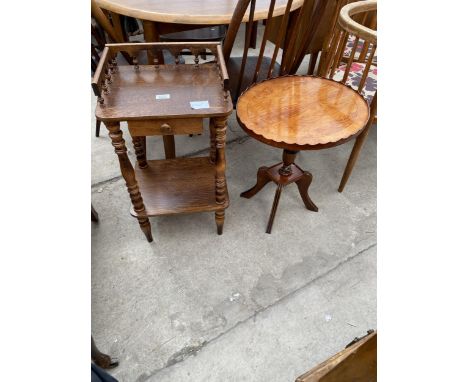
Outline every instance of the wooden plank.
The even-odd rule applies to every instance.
[[[373,332],[355,344],[343,350],[322,363],[318,365],[308,372],[298,377],[295,382],[342,382],[346,381],[359,382],[377,382],[377,333]]]

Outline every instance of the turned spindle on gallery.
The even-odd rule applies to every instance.
[[[163,43],[107,44],[92,82],[92,87],[98,99],[96,118],[105,124],[116,152],[132,205],[131,213],[138,221],[141,229],[149,242],[153,240],[149,218],[154,216],[207,211],[213,211],[218,234],[222,234],[226,209],[229,204],[225,172],[226,165],[225,150],[227,119],[233,109],[228,87],[227,72],[219,43]],[[204,117],[210,119],[210,151],[207,157],[175,158],[175,154],[164,160],[147,160],[146,136],[160,135],[164,137],[180,134],[202,134]],[[120,126],[123,121],[127,122],[136,157],[135,167],[131,163]],[[165,49],[175,57],[175,64],[159,65],[158,56]],[[152,53],[151,65],[140,65],[136,57],[141,49]],[[200,50],[210,51],[217,61],[199,65],[198,56]],[[115,55],[125,51],[132,59],[132,65],[117,66]],[[182,51],[189,51],[195,58],[195,64],[183,64],[180,56]],[[204,106],[200,108],[193,107],[191,102],[201,102]]]

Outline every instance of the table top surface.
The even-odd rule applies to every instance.
[[[361,95],[352,89],[336,81],[310,76],[284,76],[261,82],[253,86],[241,95],[237,104],[237,118],[240,124],[248,134],[269,145],[285,149],[297,150],[326,148],[342,144],[358,134],[367,124],[369,117],[369,108],[367,103]]]
[[[108,10],[124,15],[133,17],[144,20],[170,23],[187,24],[199,24],[204,25],[229,24],[237,4],[237,0],[127,0],[97,0],[97,4],[102,8]],[[255,10],[254,19],[259,20],[267,18],[270,0],[257,0]],[[287,0],[277,0],[275,5],[274,16],[282,15],[285,11]],[[292,11],[302,6],[304,0],[293,0],[291,10]],[[246,22],[250,11],[248,9],[243,20]]]
[[[142,65],[136,71],[133,66],[127,65],[118,66],[118,70],[112,75],[113,79],[110,88],[109,94],[103,94],[104,104],[96,106],[96,118],[105,121],[118,121],[197,117],[202,118],[208,116],[222,116],[229,115],[233,108],[230,97],[225,98],[218,67],[214,64],[205,64],[198,67],[191,65],[180,64],[178,65],[162,65],[156,70],[154,66]],[[205,102],[208,107],[193,109],[193,102]]]

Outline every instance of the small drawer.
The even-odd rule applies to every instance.
[[[142,136],[165,135],[190,134],[198,134],[203,132],[203,119],[199,118],[186,118],[182,119],[154,120],[128,121],[128,125],[131,136]]]

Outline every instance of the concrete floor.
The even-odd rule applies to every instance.
[[[119,358],[121,364],[110,373],[121,381],[293,381],[296,377],[343,348],[349,341],[376,326],[376,129],[372,131],[344,192],[337,193],[338,184],[353,142],[328,150],[301,152],[296,162],[315,176],[308,193],[319,208],[318,213],[306,210],[294,184],[283,190],[272,235],[264,234],[275,188],[271,184],[250,200],[240,198],[238,194],[255,184],[257,167],[279,163],[282,152],[247,137],[238,125],[233,114],[229,121],[227,155],[227,178],[231,204],[227,210],[223,236],[217,236],[213,213],[207,213],[151,218],[154,242],[148,244],[135,219],[129,215],[130,202],[118,165],[118,161],[104,127],[99,138],[94,138],[94,116],[91,121],[92,139],[92,201],[100,217],[100,222],[92,226],[92,333],[101,350]],[[209,142],[206,131],[201,137],[176,136],[177,155],[207,155]],[[161,138],[153,137],[148,140],[149,158],[164,158]],[[124,125],[126,143],[132,142]],[[133,148],[129,144],[130,156],[134,160]]]

